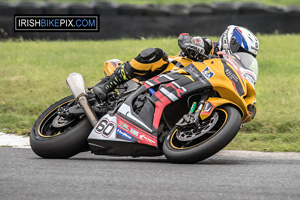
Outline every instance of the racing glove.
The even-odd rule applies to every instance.
[[[202,60],[208,56],[212,48],[212,41],[209,39],[198,36],[196,37],[192,37],[187,33],[183,33],[179,35],[178,40],[178,44],[182,51],[185,56],[193,60],[199,61],[197,60]]]

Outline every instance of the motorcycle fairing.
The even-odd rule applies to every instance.
[[[124,138],[117,137],[117,129],[119,128],[117,125],[117,117],[115,116],[111,116],[108,114],[106,114],[100,119],[90,134],[88,138],[88,140],[92,139],[109,140],[115,140],[117,141],[130,142]]]
[[[245,95],[245,89],[244,91],[245,86],[240,74],[236,73],[238,71],[234,71],[229,63],[224,60],[222,60],[222,62],[224,66],[224,71],[225,75],[229,78],[232,83],[233,86],[235,90],[241,97]]]
[[[106,114],[101,118],[88,137],[88,141],[91,151],[96,154],[101,155],[109,155],[132,156],[155,156],[162,155],[162,152],[157,149],[157,138],[153,135],[126,120],[125,117],[118,114],[111,116],[110,114]]]
[[[225,52],[218,52],[218,54],[222,57],[221,60],[223,64],[224,68],[225,75],[229,78],[233,85],[237,93],[242,97],[246,95],[247,87],[246,89],[246,84],[242,75],[242,73],[239,66],[242,64],[240,63],[239,65],[238,62],[233,58],[235,57],[230,55],[223,53]]]
[[[128,103],[131,103],[128,105],[127,102],[128,100],[126,100],[121,106],[116,113],[122,116],[125,116],[128,120],[131,119],[131,121],[139,126],[143,129],[149,131],[147,132],[152,132],[152,128],[150,128],[149,124],[145,123],[145,121],[138,115],[132,110],[132,104],[131,106],[132,101],[129,101]],[[132,98],[132,96],[128,98],[129,99],[131,100]],[[133,96],[134,98],[135,96],[135,95]],[[139,92],[138,93],[139,95]]]
[[[194,92],[202,89],[211,87],[210,83],[209,83],[192,63],[182,69],[185,73],[185,75],[179,73],[175,71],[172,71],[166,74],[162,74],[152,78],[152,79],[148,81],[143,85],[147,88],[154,87],[158,85],[162,85],[161,86],[158,91],[151,97],[151,101],[155,105],[153,121],[152,125],[156,129],[158,129],[160,121],[164,108],[171,103],[176,101],[184,96]]]
[[[91,133],[88,138],[88,140],[92,139],[101,140],[109,140],[127,142],[131,142],[145,144],[152,146],[157,146],[157,138],[150,133],[144,130],[145,128],[141,128],[134,124],[129,122],[130,115],[123,115],[121,111],[117,114],[112,116],[109,114],[104,115],[99,121],[96,125]],[[132,116],[131,116],[132,120],[139,120]]]
[[[200,114],[200,118],[203,120],[210,116],[215,108],[219,107],[219,106],[227,104],[231,104],[233,105],[241,111],[239,112],[243,112],[243,109],[239,106],[233,102],[222,98],[210,97],[205,103],[202,110]]]
[[[188,94],[204,86],[202,85],[195,81],[188,73],[184,71],[187,75],[180,74],[177,72],[172,71],[166,74],[161,74],[156,76],[145,82],[143,86],[142,86],[127,98],[126,100],[118,110],[117,114],[125,117],[129,122],[134,124],[140,128],[150,133],[155,136],[157,136],[157,131],[162,114],[165,107],[172,102],[176,101],[184,95]],[[142,108],[140,112],[136,113],[132,108],[134,103],[138,96],[148,92],[149,87],[156,88],[156,93],[150,97],[148,97]],[[206,84],[205,86],[209,86],[209,82],[205,82]]]
[[[255,99],[255,90],[247,80],[243,78],[238,67],[234,63],[232,59],[229,59],[230,56],[227,56],[220,59],[216,59],[206,60],[202,63],[206,64],[196,63],[194,64],[197,69],[202,72],[205,68],[206,65],[210,67],[214,74],[215,75],[211,77],[207,80],[213,85],[213,89],[221,96],[218,98],[208,99],[207,103],[210,102],[216,107],[220,106],[224,104],[231,104],[237,107],[241,111],[242,117],[242,122],[245,123],[251,120],[251,114],[247,108],[247,105],[251,104]],[[200,116],[202,120],[208,117],[208,113],[201,113]]]
[[[206,79],[202,72],[200,72],[198,68],[197,69],[193,63],[189,65],[184,68],[183,69],[190,74],[194,81],[195,80],[200,82],[202,86],[205,86],[210,87],[211,85],[207,78]]]
[[[205,60],[204,63],[196,63],[194,64],[197,69],[199,69],[199,71],[203,71],[208,65],[215,75],[208,79],[208,80],[213,87],[214,90],[219,94],[221,98],[227,99],[230,101],[235,102],[242,107],[244,104],[244,100],[242,96],[241,97],[237,91],[237,90],[236,86],[234,86],[232,79],[236,78],[237,83],[235,84],[241,84],[244,92],[243,92],[245,97],[247,89],[242,83],[238,83],[239,79],[240,79],[236,73],[232,72],[235,68],[231,68],[229,64],[224,60],[216,58],[216,59]],[[226,75],[225,70],[230,68],[230,72],[232,76],[231,79],[227,76]],[[224,66],[223,62],[224,63],[225,61],[226,65]]]
[[[157,146],[157,138],[153,135],[147,132],[135,125],[126,120],[125,118],[118,114],[116,114],[117,119],[118,123],[118,127],[122,132],[122,134],[126,134],[125,138],[127,137],[134,138],[134,140],[132,139],[130,139],[130,141],[137,142],[142,144],[146,144],[152,146]]]
[[[208,81],[201,77],[201,72],[196,72],[192,73],[191,69],[197,70],[195,67],[191,66],[186,70],[191,72],[191,75],[183,75],[176,72],[169,72],[169,73],[156,76],[149,80],[142,86],[127,98],[125,102],[121,105],[117,112],[114,116],[106,115],[99,120],[99,122],[90,135],[88,139],[89,141],[96,140],[111,140],[109,141],[127,142],[143,144],[157,147],[158,144],[157,139],[157,131],[164,108],[169,104],[181,98],[186,95],[204,87],[211,87]],[[134,100],[140,95],[148,91],[146,90],[150,87],[161,86],[154,95],[148,98],[140,113],[135,113],[132,108]],[[110,130],[106,132],[102,130]],[[113,129],[113,133],[109,132]],[[105,124],[109,127],[104,127]]]
[[[112,74],[119,65],[123,63],[123,62],[118,59],[113,59],[106,61],[104,65],[104,70],[103,70],[105,75],[108,76]]]
[[[145,80],[144,86],[148,89],[157,85],[164,84],[162,83],[166,83],[182,78],[182,75],[178,74],[179,73],[170,72],[166,74],[162,74],[155,76],[152,78],[146,81]]]

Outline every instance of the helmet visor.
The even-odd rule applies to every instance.
[[[256,55],[250,52],[249,49],[248,45],[245,38],[243,36],[241,32],[236,28],[235,28],[232,35],[230,43],[230,49],[232,53],[243,52],[249,53],[255,57],[256,57]]]

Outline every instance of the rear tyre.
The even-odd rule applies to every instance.
[[[48,109],[42,113],[36,121],[31,131],[30,138],[30,144],[33,151],[39,156],[43,158],[49,158],[64,159],[69,158],[83,151],[88,150],[87,138],[91,131],[93,127],[88,120],[84,115],[81,116],[65,118],[58,115],[58,108],[62,108],[68,105],[69,106],[75,104],[73,96],[69,96],[51,105]]]
[[[198,130],[194,132],[190,128],[184,129],[185,128],[178,129],[174,127],[166,138],[163,145],[163,151],[166,157],[170,162],[177,163],[195,163],[205,159],[213,155],[224,148],[228,144],[229,144],[239,131],[241,123],[241,116],[239,112],[235,107],[231,106],[225,106],[221,108],[216,108],[210,117],[204,120],[202,124],[206,125],[202,130]]]

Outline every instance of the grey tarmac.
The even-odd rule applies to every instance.
[[[271,153],[236,151],[223,151],[208,159],[193,165],[179,164],[172,164],[167,162],[164,156],[158,157],[141,157],[137,158],[123,157],[96,156],[88,152],[81,153],[70,159],[63,160],[55,159],[43,159],[38,157],[28,148],[16,148],[0,147],[0,196],[2,200],[10,199],[14,200],[29,199],[45,199],[49,200],[56,199],[102,199],[106,200],[123,199],[137,200],[154,199],[165,200],[178,199],[182,200],[189,199],[235,200],[259,199],[274,200],[291,199],[300,200],[300,158],[299,153]]]

